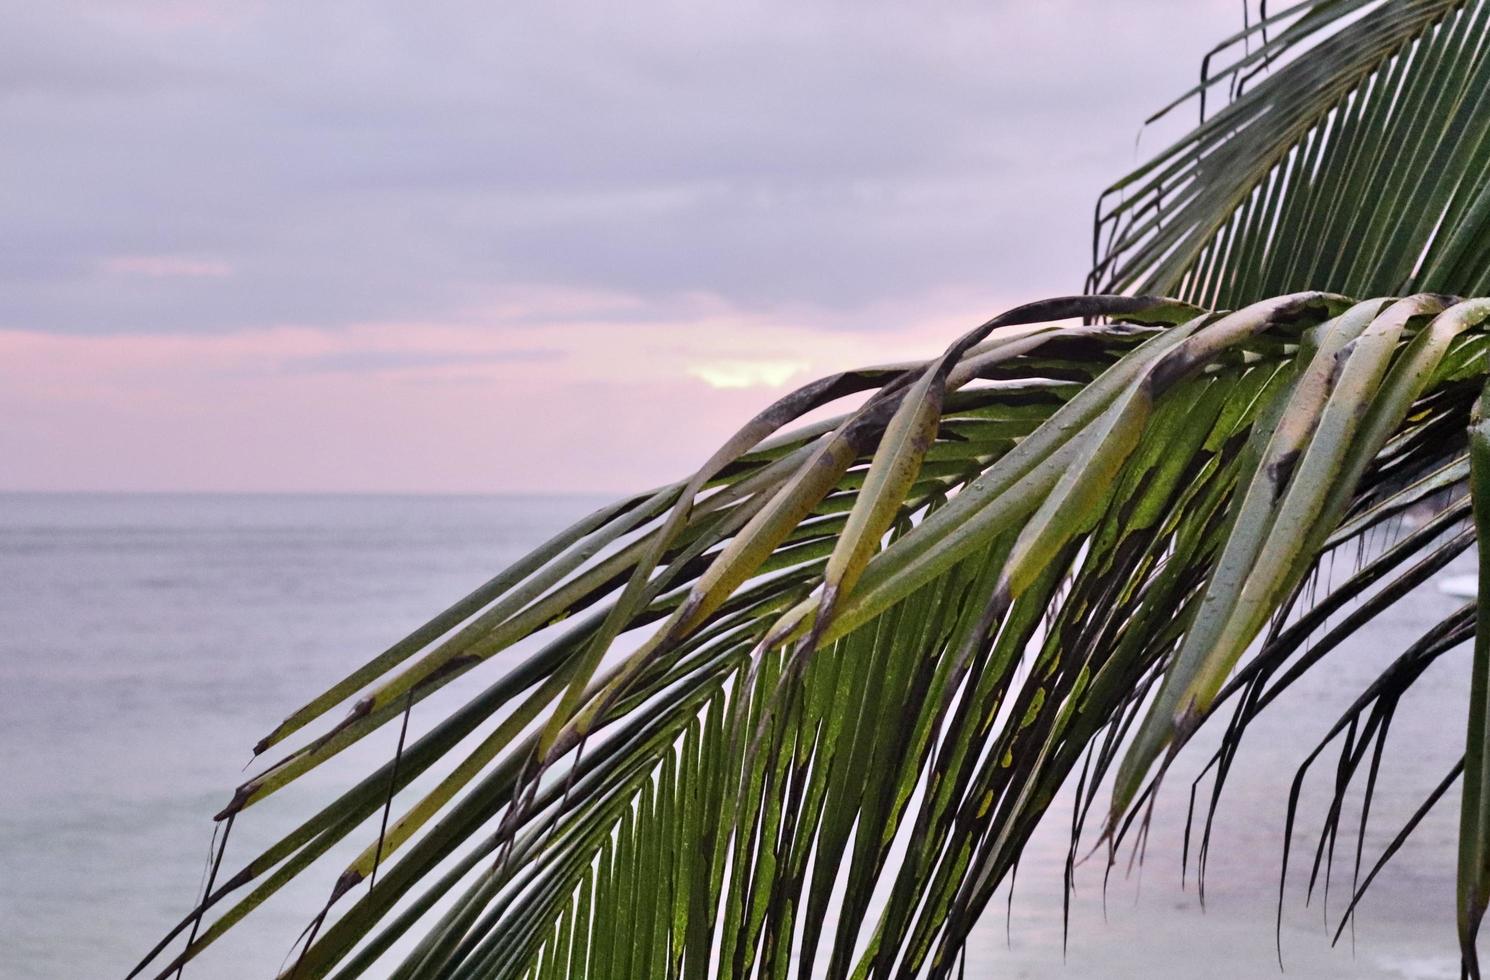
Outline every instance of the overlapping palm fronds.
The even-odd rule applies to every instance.
[[[1490,289],[1490,4],[1483,0],[1306,0],[1270,14],[1264,0],[1253,22],[1215,47],[1202,63],[1200,82],[1153,118],[1196,103],[1202,120],[1196,128],[1108,189],[1098,201],[1089,289],[1163,291],[1203,305],[1238,306],[1303,287],[1363,295],[1427,290],[1478,295]],[[1470,732],[1460,854],[1459,929],[1466,973],[1479,974],[1473,940],[1490,894],[1490,858],[1486,846],[1484,732]],[[1381,748],[1398,696],[1431,659],[1465,637],[1475,613],[1467,607],[1456,628],[1425,640],[1377,690],[1372,690],[1334,733],[1347,742],[1341,771],[1349,781],[1375,738],[1367,785],[1367,805]],[[1123,804],[1164,736],[1156,718],[1141,733],[1117,802]],[[1485,717],[1484,676],[1490,656],[1477,649],[1472,717]],[[1186,639],[1192,663],[1209,643],[1232,642],[1216,635]],[[1230,731],[1235,735],[1254,710],[1243,705]],[[1179,682],[1169,682],[1165,708],[1175,709]],[[1391,551],[1381,559],[1387,568],[1412,556]],[[1207,120],[1207,101],[1220,95],[1225,105]],[[1339,817],[1338,798],[1326,831],[1333,836]],[[1446,791],[1458,774],[1450,774],[1432,800]],[[1451,477],[1458,480],[1468,464],[1456,464]],[[1217,764],[1219,789],[1228,759]]]
[[[1029,304],[986,323],[930,362],[847,372],[804,387],[761,413],[687,481],[616,504],[571,528],[290,717],[258,746],[267,753],[346,702],[351,713],[241,786],[219,820],[252,819],[251,809],[468,670],[488,672],[492,685],[212,891],[190,958],[293,876],[321,872],[332,900],[287,975],[357,977],[416,927],[417,945],[375,974],[395,977],[948,976],[975,921],[1061,785],[1079,772],[1077,834],[1093,806],[1114,841],[1172,749],[1228,699],[1239,704],[1231,735],[1331,646],[1299,642],[1328,618],[1334,633],[1353,632],[1475,540],[1466,505],[1442,490],[1484,479],[1484,449],[1471,454],[1467,426],[1486,379],[1490,302],[1424,294],[1394,301],[1302,292],[1221,314],[1149,297],[1083,296]],[[1351,709],[1355,761],[1402,689],[1437,655],[1475,632],[1473,609],[1436,628]],[[1316,562],[1425,501],[1438,513],[1321,595],[1301,587]],[[1471,935],[1483,905],[1483,829],[1467,834],[1465,885]],[[439,786],[417,800],[397,792],[461,743],[456,763]],[[347,835],[363,836],[369,849],[338,873],[314,860]],[[784,431],[799,416],[849,394],[860,400],[843,415]],[[1475,787],[1485,784],[1485,756],[1472,738],[1466,762]],[[160,950],[139,975],[169,975],[180,962]],[[521,658],[511,648],[532,635],[545,645]],[[389,793],[394,820],[378,831]],[[1103,785],[1116,785],[1110,821]]]
[[[1203,721],[1229,709],[1214,767],[1217,793],[1248,724],[1348,638],[1472,546],[1490,519],[1490,425],[1483,421],[1490,301],[1457,299],[1490,291],[1490,0],[1319,0],[1268,14],[1219,49],[1193,99],[1224,88],[1229,101],[1192,133],[1120,183],[1099,203],[1093,295],[1034,303],[988,322],[932,361],[843,372],[802,388],[759,414],[687,480],[614,504],[570,528],[293,714],[256,747],[275,758],[217,816],[226,826],[468,673],[489,685],[240,869],[219,852],[207,897],[131,975],[168,977],[292,879],[321,875],[330,899],[286,973],[301,978],[948,976],[975,921],[1063,784],[1077,787],[1069,872],[1080,841],[1115,843],[1130,832],[1170,758]],[[1479,976],[1474,940],[1490,893],[1490,626],[1471,602],[1411,645],[1350,706],[1304,767],[1339,742],[1334,795],[1320,847],[1333,847],[1347,787],[1365,782],[1367,811],[1385,736],[1401,695],[1447,650],[1475,639],[1467,750],[1424,808],[1464,775],[1458,922],[1467,973]],[[1317,586],[1318,564],[1391,530],[1344,581]],[[346,839],[367,844],[348,866],[319,860]]]

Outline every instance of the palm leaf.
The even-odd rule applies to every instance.
[[[1207,56],[1200,83],[1160,113],[1198,102],[1201,124],[1109,190],[1098,204],[1091,295],[1030,303],[981,325],[931,360],[841,372],[790,393],[745,425],[688,479],[618,502],[577,523],[294,712],[255,747],[279,755],[239,787],[217,817],[227,826],[468,674],[488,675],[488,685],[221,882],[226,832],[203,898],[130,975],[168,977],[294,879],[323,875],[329,897],[287,973],[296,977],[782,976],[949,976],[975,923],[1063,784],[1077,782],[1067,879],[1085,839],[1117,847],[1141,822],[1170,760],[1199,726],[1229,706],[1197,854],[1202,877],[1217,798],[1249,724],[1301,677],[1475,542],[1487,518],[1484,401],[1490,301],[1455,299],[1490,289],[1490,0],[1313,0],[1261,17]],[[1351,908],[1428,809],[1463,772],[1458,921],[1466,972],[1479,976],[1474,941],[1490,890],[1485,630],[1470,605],[1428,630],[1356,697],[1299,769],[1290,799],[1285,868],[1300,791],[1313,763],[1339,742],[1330,809],[1314,851],[1311,879],[1328,881],[1347,793],[1364,778]],[[1365,829],[1383,746],[1399,699],[1445,652],[1476,639],[1466,755],[1362,876]],[[1320,565],[1355,555],[1356,572],[1320,589]],[[350,839],[367,845],[349,864],[326,868],[325,854]],[[859,400],[829,420],[799,421],[848,397]]]
[[[164,942],[134,974],[167,977],[295,876],[323,874],[330,899],[287,974],[304,978],[383,972],[394,977],[950,975],[971,928],[1062,785],[1080,771],[1073,855],[1102,786],[1115,785],[1113,813],[1100,833],[1115,847],[1171,754],[1202,721],[1239,697],[1222,749],[1231,754],[1254,716],[1330,648],[1301,642],[1320,625],[1353,632],[1474,539],[1458,494],[1478,471],[1466,430],[1486,377],[1490,302],[1427,295],[1356,302],[1328,293],[1300,293],[1215,313],[1167,299],[1098,295],[1033,303],[987,322],[929,361],[836,375],[783,399],[687,480],[597,512],[298,712],[266,742],[306,740],[235,791],[220,820],[253,819],[251,809],[468,670],[490,673],[491,685],[222,882],[168,939],[200,932],[177,954]],[[1453,619],[1395,663],[1342,717],[1347,760],[1359,766],[1405,687],[1473,628]],[[1321,561],[1353,551],[1411,504],[1443,516],[1374,550],[1357,575],[1322,593],[1301,586]],[[1471,944],[1485,895],[1481,805],[1466,803],[1463,927]],[[779,431],[793,419],[848,393],[863,399],[836,419]],[[348,866],[326,869],[318,858],[347,838],[370,846]],[[339,700],[349,718],[299,736]],[[415,799],[406,787],[430,771],[446,775]],[[401,938],[414,943],[392,966],[385,961]]]
[[[1473,0],[1317,0],[1264,17],[1208,56],[1200,84],[1158,115],[1196,98],[1205,113],[1205,95],[1223,89],[1238,97],[1105,192],[1097,207],[1092,289],[1167,292],[1204,305],[1235,306],[1302,288],[1324,288],[1361,296],[1441,290],[1479,295],[1490,286],[1490,49],[1484,44],[1490,25],[1490,3]]]

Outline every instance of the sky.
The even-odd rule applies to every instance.
[[[785,391],[835,369],[934,354],[957,334],[1013,304],[1080,290],[1089,255],[1091,212],[1098,192],[1162,143],[1141,120],[1195,80],[1204,51],[1242,24],[1238,0],[850,2],[600,3],[193,0],[0,0],[0,489],[58,491],[564,492],[637,490],[684,476],[744,419]]]

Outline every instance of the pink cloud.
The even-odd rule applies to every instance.
[[[139,276],[150,278],[225,278],[233,275],[233,267],[225,261],[211,257],[157,254],[153,255],[125,255],[108,257],[101,261],[100,266],[105,273],[116,275]]]
[[[769,316],[732,311],[717,302],[681,301],[679,309],[651,309],[625,301],[626,317],[615,319],[615,303],[536,294],[527,301],[504,301],[459,321],[371,323],[336,328],[286,325],[215,334],[60,335],[26,330],[0,330],[0,488],[89,489],[480,491],[628,490],[665,482],[687,472],[744,420],[782,391],[838,368],[930,355],[994,309],[993,304],[949,303],[939,314],[910,317],[889,309],[845,317],[820,313]],[[844,328],[846,323],[886,323],[898,320],[906,326],[869,332]]]

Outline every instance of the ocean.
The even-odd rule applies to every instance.
[[[586,497],[7,494],[0,500],[0,977],[11,980],[118,979],[190,907],[201,884],[214,811],[226,802],[255,741],[294,708],[565,524],[605,501]],[[1100,855],[1079,869],[1068,946],[1062,943],[1061,880],[1069,812],[1060,799],[1019,868],[1011,905],[995,902],[972,939],[968,975],[1042,978],[1257,977],[1277,974],[1274,930],[1285,799],[1296,766],[1380,666],[1462,601],[1428,585],[1329,660],[1249,734],[1222,801],[1202,910],[1193,879],[1181,883],[1179,847],[1190,778],[1206,755],[1199,745],[1166,781],[1144,863],[1130,872],[1120,862],[1104,890]],[[1458,976],[1453,913],[1457,792],[1447,795],[1372,887],[1354,926],[1333,950],[1328,937],[1349,893],[1354,834],[1340,844],[1328,910],[1318,894],[1306,908],[1302,892],[1335,756],[1329,753],[1304,798],[1280,936],[1287,974],[1306,977],[1451,978]],[[1363,854],[1368,865],[1462,752],[1469,652],[1442,657],[1402,704],[1386,753]],[[334,860],[322,879],[288,890],[252,916],[184,975],[202,980],[271,979],[339,871]],[[348,753],[348,764],[246,812],[235,829],[225,872],[393,747],[391,730]],[[433,700],[413,714],[411,738],[440,708]],[[1450,573],[1474,570],[1467,556]]]

